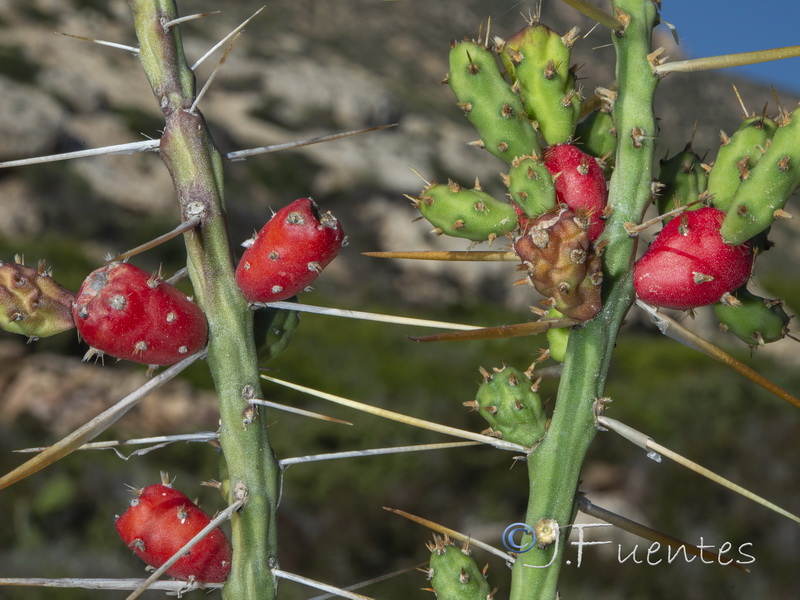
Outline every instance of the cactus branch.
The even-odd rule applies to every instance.
[[[166,125],[160,144],[161,155],[173,180],[181,210],[182,221],[198,214],[202,219],[200,226],[184,237],[188,256],[188,272],[199,304],[205,311],[209,326],[208,362],[219,399],[221,420],[220,437],[227,479],[222,488],[231,504],[245,494],[248,502],[231,518],[233,557],[232,568],[223,592],[223,598],[274,598],[278,583],[269,568],[277,565],[276,511],[279,493],[279,468],[268,442],[265,418],[256,419],[243,428],[242,411],[247,396],[261,396],[251,310],[234,282],[233,255],[227,232],[222,179],[222,157],[214,144],[200,111],[189,112],[196,98],[194,76],[185,59],[179,28],[165,29],[162,24],[178,17],[173,0],[130,0],[140,51],[139,58],[166,120]]]
[[[651,198],[651,174],[657,130],[653,107],[653,99],[658,79],[653,73],[650,59],[652,30],[658,17],[655,5],[651,1],[633,0],[617,0],[612,4],[625,30],[612,32],[612,39],[617,52],[617,78],[619,94],[614,106],[613,115],[619,133],[615,170],[609,190],[610,217],[600,238],[607,244],[603,256],[605,301],[602,311],[583,327],[570,332],[565,363],[552,420],[543,440],[529,458],[530,497],[525,522],[532,525],[543,518],[552,519],[561,527],[573,522],[575,496],[580,472],[586,451],[595,434],[593,403],[602,394],[618,329],[634,298],[632,275],[635,241],[629,238],[624,226],[626,222],[640,222]],[[535,548],[521,556],[514,565],[510,600],[552,599],[556,597],[561,558],[565,544],[553,544],[543,549]],[[531,568],[552,563],[549,568]]]

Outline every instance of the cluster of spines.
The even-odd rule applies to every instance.
[[[43,261],[39,262],[37,268],[28,267],[22,264],[22,259],[18,256],[13,263],[0,261],[0,328],[35,339],[49,336],[69,330],[75,327],[71,310],[74,294],[53,280]]]
[[[472,556],[468,543],[458,548],[446,534],[443,538],[434,534],[433,541],[426,544],[431,554],[427,575],[432,587],[429,591],[434,591],[438,600],[492,600],[497,590],[491,590],[486,577],[486,572],[488,565],[483,570],[479,569]]]
[[[531,448],[541,439],[546,430],[546,418],[538,391],[538,381],[532,381],[529,374],[509,366],[494,369],[491,373],[482,368],[480,370],[483,380],[473,401],[465,402],[465,406],[477,411],[491,426],[482,433]]]

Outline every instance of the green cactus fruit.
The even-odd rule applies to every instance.
[[[663,185],[658,198],[658,210],[660,215],[676,208],[687,205],[700,199],[707,186],[707,176],[705,171],[702,167],[702,159],[692,151],[691,144],[687,144],[684,150],[668,159],[661,160],[658,181]],[[687,210],[696,210],[703,207],[703,203],[699,202]]]
[[[475,188],[468,189],[451,180],[446,184],[431,183],[421,193],[419,198],[413,199],[415,204],[426,219],[435,226],[434,233],[468,239],[477,242],[490,241],[503,234],[514,230],[517,226],[517,218],[515,208],[508,203],[497,200],[481,189],[478,181]]]
[[[37,269],[24,266],[18,256],[16,263],[0,263],[0,328],[10,332],[27,336],[31,338],[42,338],[66,331],[75,327],[71,310],[74,294],[54,281],[45,267],[44,262],[40,261]]]
[[[715,313],[720,323],[720,328],[724,331],[729,331],[751,346],[758,346],[783,339],[789,331],[790,316],[784,311],[782,301],[766,299],[753,294],[743,287],[724,297],[722,301],[713,305]]]
[[[477,566],[467,545],[461,548],[455,546],[447,536],[442,538],[434,534],[433,542],[428,542],[427,547],[431,554],[428,577],[438,600],[486,600],[491,598],[493,593],[490,588],[485,575]]]
[[[546,427],[546,418],[540,397],[537,392],[538,382],[532,382],[528,375],[512,367],[505,366],[500,369],[495,369],[490,373],[481,367],[483,379],[474,401],[464,404],[478,411],[491,427],[482,433],[530,448],[543,437]]]
[[[564,363],[566,357],[566,353],[569,335],[572,327],[566,327],[564,328],[556,328],[548,329],[546,333],[546,337],[548,341],[550,357],[558,362]],[[565,318],[563,314],[554,308],[552,308],[547,312],[547,317],[553,319]]]
[[[760,160],[777,128],[776,122],[765,116],[746,118],[732,136],[727,136],[724,132],[720,131],[721,145],[708,177],[708,192],[715,207],[725,212],[729,210],[740,183],[749,177],[750,171]]]
[[[293,337],[299,324],[300,316],[299,311],[271,308],[260,308],[254,312],[254,334],[259,362],[261,365],[273,359],[284,351]]]
[[[603,161],[605,175],[609,177],[614,170],[617,139],[617,132],[611,113],[604,110],[597,110],[592,112],[577,124],[575,132],[575,143],[585,152]]]
[[[556,207],[556,195],[555,184],[549,170],[545,165],[541,157],[535,155],[519,157],[512,162],[508,174],[504,178],[512,201],[519,206],[528,217],[534,218]]]
[[[520,98],[503,77],[494,54],[481,44],[469,41],[452,44],[449,57],[450,67],[447,79],[460,107],[480,135],[480,142],[489,152],[508,163],[518,156],[539,152],[539,144],[537,134],[527,115]]]
[[[603,276],[599,253],[589,240],[588,230],[590,222],[586,216],[577,215],[562,206],[537,218],[525,234],[515,241],[514,249],[529,274],[529,279],[538,292],[548,298],[545,303],[569,317],[584,321],[593,318],[602,309],[601,288]]]
[[[789,197],[800,184],[800,113],[796,110],[790,114],[782,114],[778,119],[778,125],[770,144],[756,166],[751,169],[748,177],[741,182],[726,213],[721,229],[722,238],[727,244],[738,245],[746,242],[769,227],[778,218],[789,216],[783,209]]]
[[[576,87],[574,74],[570,69],[570,50],[578,35],[577,27],[562,37],[542,23],[532,22],[502,44],[500,51],[501,60],[513,83],[520,89],[520,96],[530,118],[535,121],[547,145],[567,142],[573,136],[580,113],[582,98]]]

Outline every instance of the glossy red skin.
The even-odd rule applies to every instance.
[[[604,229],[605,224],[601,217],[607,203],[607,187],[603,170],[598,164],[596,159],[572,144],[559,144],[547,148],[544,153],[544,163],[553,176],[559,175],[555,178],[555,186],[557,201],[566,204],[572,212],[579,214],[583,212],[590,215],[590,225],[588,232],[591,241],[596,240]]]
[[[301,198],[291,203],[277,212],[258,233],[250,246],[245,251],[236,270],[236,282],[248,302],[261,303],[284,300],[301,292],[317,278],[319,271],[332,261],[341,249],[344,239],[342,228],[338,221],[331,214],[320,216],[313,200],[309,198]],[[318,270],[309,267],[313,263]]]
[[[154,484],[144,488],[125,513],[116,520],[116,528],[123,541],[147,564],[157,568],[162,565],[199,532],[210,523],[211,518],[181,492],[169,486]],[[230,571],[232,552],[229,541],[221,529],[215,528],[186,554],[165,572],[175,578],[185,580],[193,579],[203,582],[221,583],[226,580]]]
[[[73,316],[80,336],[92,347],[114,357],[150,365],[166,365],[173,364],[205,347],[208,335],[207,321],[201,309],[182,292],[132,264],[116,262],[96,270],[85,279],[73,303]],[[145,342],[147,348],[143,350],[140,342]],[[119,300],[124,298],[124,307]]]
[[[659,307],[686,310],[718,302],[726,292],[732,292],[746,283],[752,270],[753,258],[749,243],[733,246],[724,243],[719,231],[726,213],[714,208],[706,207],[695,211],[690,211],[669,221],[634,267],[634,282],[637,296],[644,301]],[[695,273],[713,276],[713,281],[700,283],[695,282]],[[686,229],[686,234],[681,233],[682,224]]]

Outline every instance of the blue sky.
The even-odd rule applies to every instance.
[[[708,56],[758,50],[777,47],[800,45],[800,0],[662,0],[662,17],[677,27],[683,51],[692,57]],[[734,69],[739,74],[800,93],[800,57]]]

